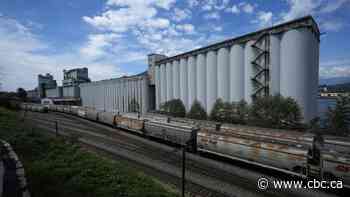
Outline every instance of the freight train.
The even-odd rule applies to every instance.
[[[343,137],[321,136],[311,133],[287,130],[282,130],[262,128],[239,125],[219,124],[214,122],[191,120],[183,118],[175,118],[157,114],[115,113],[100,111],[91,108],[78,106],[58,105],[51,105],[31,104],[25,103],[21,105],[21,109],[38,112],[47,112],[49,111],[65,113],[112,126],[112,127],[124,129],[141,135],[158,139],[179,145],[186,146],[188,151],[210,154],[263,167],[306,178],[317,178],[325,180],[343,181],[343,185],[349,188],[350,184],[350,139]]]

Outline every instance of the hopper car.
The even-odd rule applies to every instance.
[[[124,113],[115,113],[96,110],[92,108],[77,106],[67,106],[57,105],[47,107],[48,110],[66,113],[102,123],[116,128],[120,128],[146,136],[170,142],[174,144],[186,145],[188,151],[209,153],[218,156],[255,165],[262,167],[280,171],[305,178],[317,177],[321,179],[334,180],[342,180],[345,186],[349,188],[350,182],[350,142],[349,138],[336,138],[328,136],[320,137],[310,133],[296,131],[273,129],[262,128],[240,125],[220,124],[208,121],[199,121],[180,118],[170,118],[164,115],[150,114]],[[43,112],[39,105],[23,104],[24,109]]]

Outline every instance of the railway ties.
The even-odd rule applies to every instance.
[[[64,114],[49,113],[49,114],[30,113],[26,119],[35,120],[34,124],[45,126],[47,130],[54,131],[54,124],[50,123],[56,118],[71,120],[66,124],[63,122],[59,124],[59,128],[60,132],[81,133],[80,138],[80,142],[112,155],[126,159],[136,165],[142,165],[142,169],[146,168],[151,169],[149,174],[154,174],[162,180],[166,182],[171,182],[179,187],[181,172],[181,151],[176,148],[157,143],[141,137],[137,135],[133,135],[113,128],[73,116]],[[193,194],[200,196],[313,196],[323,196],[316,192],[303,191],[303,192],[271,190],[259,192],[256,187],[256,179],[266,174],[245,169],[232,165],[201,157],[201,156],[188,153],[186,164],[186,188]],[[171,177],[163,179],[164,176]]]

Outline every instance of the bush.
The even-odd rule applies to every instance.
[[[232,103],[233,107],[232,117],[230,123],[239,124],[246,124],[249,113],[249,107],[247,103],[243,100],[239,101],[241,102],[236,103]]]
[[[129,106],[129,110],[127,111],[132,112],[139,112],[140,109],[139,104],[136,100],[136,99],[133,98],[130,102],[128,106]]]
[[[227,104],[225,104],[221,98],[218,98],[215,102],[210,114],[210,120],[214,121],[223,122],[224,122],[225,118],[226,119],[228,118],[225,116],[228,114],[224,112],[228,109],[225,109],[226,106],[227,108]]]
[[[350,98],[345,96],[341,96],[337,98],[337,100],[336,104],[334,108],[335,109],[329,108],[327,113],[326,116],[327,117],[326,122],[326,127],[337,135],[347,135],[349,134],[350,114]]]
[[[175,99],[168,101],[162,104],[160,108],[162,114],[163,112],[164,114],[176,117],[185,117],[186,115],[186,109],[183,103],[180,99]]]
[[[300,120],[302,119],[301,112],[300,108],[295,100],[289,97],[286,98],[280,95],[273,96],[267,96],[255,99],[253,103],[250,110],[249,117],[249,123],[253,125],[266,127],[279,128],[286,128],[295,127],[296,125],[300,125]]]
[[[207,114],[205,110],[197,100],[195,100],[192,105],[190,110],[187,115],[188,118],[202,120],[206,120],[207,118]]]

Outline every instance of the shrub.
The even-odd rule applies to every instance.
[[[130,102],[129,105],[129,112],[139,112],[139,104],[136,100],[136,99],[133,98]]]
[[[178,117],[185,117],[186,115],[186,109],[183,103],[180,99],[174,99],[169,101],[168,101],[162,104],[160,108],[162,114],[163,113],[171,116]]]
[[[249,107],[247,103],[243,100],[240,100],[242,101],[236,103],[232,103],[233,107],[233,110],[231,120],[230,122],[232,123],[239,124],[246,124],[249,113]]]
[[[215,102],[210,114],[210,120],[214,121],[223,122],[224,118],[225,120],[225,115],[226,115],[224,111],[226,110],[223,108],[227,107],[221,98],[218,98]]]
[[[327,117],[326,122],[326,127],[336,134],[337,135],[347,135],[349,134],[350,114],[350,98],[345,96],[341,96],[337,98],[337,100],[336,104],[334,108],[335,109],[329,108],[327,113],[326,116]]]
[[[192,105],[190,110],[187,115],[188,118],[202,120],[206,120],[207,118],[207,114],[205,110],[200,103],[196,100],[195,100]]]
[[[284,128],[295,127],[296,125],[300,125],[300,120],[302,119],[301,112],[300,108],[295,100],[289,97],[286,98],[280,95],[273,96],[268,96],[257,98],[253,103],[250,110],[249,116],[249,120],[250,124],[259,126],[277,128]]]

